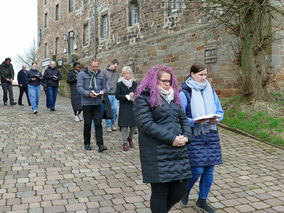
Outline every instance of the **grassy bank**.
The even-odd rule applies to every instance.
[[[225,116],[222,122],[232,128],[241,130],[257,137],[264,141],[276,144],[280,146],[284,147],[284,94],[271,94],[271,101],[267,102],[256,102],[252,103],[243,100],[241,96],[236,96],[229,98],[225,98],[221,99],[221,103],[225,113]]]

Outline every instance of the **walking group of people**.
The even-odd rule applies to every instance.
[[[108,149],[103,142],[102,119],[106,119],[105,125],[108,132],[116,131],[115,125],[119,100],[118,126],[121,132],[123,152],[134,147],[133,135],[138,126],[138,138],[143,181],[151,184],[151,190],[150,207],[153,213],[166,213],[179,201],[187,205],[190,192],[196,182],[200,179],[198,200],[195,205],[210,213],[216,212],[206,201],[213,181],[214,166],[222,163],[222,156],[217,124],[222,119],[224,114],[218,97],[214,89],[206,79],[208,70],[202,63],[193,63],[180,90],[172,68],[164,65],[156,65],[151,67],[138,86],[130,66],[123,66],[120,78],[117,70],[119,65],[115,58],[102,72],[99,68],[99,61],[93,58],[80,73],[81,65],[77,62],[73,64],[73,69],[69,72],[67,81],[70,85],[71,97],[71,102],[74,112],[74,121],[84,120],[84,127],[83,136],[85,150],[92,150],[91,143],[91,126],[94,125],[97,146],[100,153]],[[19,105],[22,105],[22,94],[27,93],[28,103],[32,105],[33,112],[37,114],[40,91],[40,85],[44,86],[47,98],[46,107],[55,112],[55,103],[58,90],[58,83],[61,78],[60,72],[55,66],[55,62],[51,60],[50,65],[43,75],[38,71],[35,62],[27,72],[25,65],[18,75],[18,79],[20,90]],[[10,105],[15,104],[11,87],[14,73],[11,63],[11,59],[7,58],[1,65],[1,80],[4,93],[4,104],[7,104],[7,91],[9,91]],[[217,115],[212,117],[206,118],[207,115]]]
[[[41,89],[40,85],[44,86],[44,90],[46,93],[46,107],[51,111],[55,111],[55,104],[58,91],[59,81],[61,79],[61,75],[59,70],[56,66],[55,61],[51,61],[47,69],[45,70],[44,75],[39,71],[37,69],[37,63],[33,62],[29,71],[27,71],[27,66],[23,65],[21,70],[18,73],[17,78],[18,84],[20,91],[18,100],[18,105],[25,106],[22,102],[22,98],[24,93],[26,94],[28,105],[32,107],[32,110],[34,114],[38,113],[39,100],[40,96]],[[13,87],[12,83],[14,79],[14,71],[13,66],[10,58],[6,58],[4,62],[0,66],[0,71],[1,81],[3,92],[3,97],[4,105],[7,105],[8,97],[8,92],[9,94],[10,105],[15,105],[17,104],[14,100],[13,93]]]
[[[107,149],[102,138],[102,118],[107,114],[111,114],[112,119],[106,121],[107,131],[115,131],[117,100],[119,101],[118,125],[122,134],[122,149],[126,151],[134,146],[133,141],[133,134],[138,126],[138,138],[143,181],[151,184],[151,192],[150,206],[153,213],[166,213],[179,201],[187,205],[190,192],[196,182],[200,179],[199,186],[199,195],[195,205],[210,213],[216,212],[206,201],[213,181],[214,166],[222,163],[222,156],[217,124],[222,119],[224,114],[218,97],[214,89],[206,79],[208,70],[202,63],[194,63],[190,69],[189,73],[180,90],[172,68],[164,65],[155,65],[149,69],[139,86],[133,76],[130,66],[123,66],[120,79],[117,71],[118,61],[114,60],[101,72],[98,68],[100,63],[96,60],[91,60],[86,68],[80,73],[79,63],[74,63],[74,69],[69,72],[68,80],[71,91],[71,99],[76,121],[80,120],[78,116],[83,110],[84,124],[84,142],[86,150],[92,150],[90,143],[91,126],[93,121],[96,134],[96,141],[99,153]],[[207,115],[217,115],[209,118],[201,118]]]

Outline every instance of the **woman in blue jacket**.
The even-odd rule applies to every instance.
[[[183,196],[182,201],[183,204],[187,206],[189,193],[196,181],[200,178],[199,189],[199,197],[196,204],[199,207],[210,213],[216,212],[215,210],[207,204],[206,200],[212,184],[213,180],[214,165],[222,164],[221,146],[220,145],[217,123],[222,119],[224,114],[218,97],[211,85],[206,79],[207,75],[207,68],[202,64],[198,63],[194,63],[191,68],[186,80],[182,85],[182,91],[179,93],[182,101],[182,106],[187,116],[193,131],[192,139],[191,143],[187,145],[189,155],[189,159],[192,173],[192,176],[189,180],[188,192]],[[217,114],[219,118],[214,117],[214,118],[198,120],[196,118],[210,114]]]

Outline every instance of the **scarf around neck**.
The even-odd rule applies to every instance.
[[[128,80],[123,77],[122,77],[121,81],[126,87],[131,88],[132,87],[133,79],[132,78]]]
[[[167,102],[168,103],[170,104],[174,99],[174,91],[171,86],[169,90],[166,90],[162,88],[163,87],[158,86],[160,93],[160,94]]]
[[[213,94],[213,90],[210,84],[207,80],[204,84],[198,82],[194,80],[191,77],[186,80],[186,85],[192,89],[191,101],[190,102],[192,117],[194,119],[198,117],[210,114],[215,114],[216,112],[216,106]],[[196,135],[205,134],[209,132],[211,130],[217,130],[217,125],[215,124],[210,124],[208,121],[207,123],[197,124],[195,124],[194,130],[194,134]]]
[[[89,66],[87,72],[91,77],[90,83],[89,85],[89,89],[92,90],[96,90],[97,88],[96,77],[99,73],[98,69],[96,72],[95,72],[91,70],[90,70]]]

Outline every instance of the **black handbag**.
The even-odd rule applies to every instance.
[[[113,117],[112,111],[109,99],[107,95],[105,93],[103,97],[104,108],[103,119],[112,119]]]

